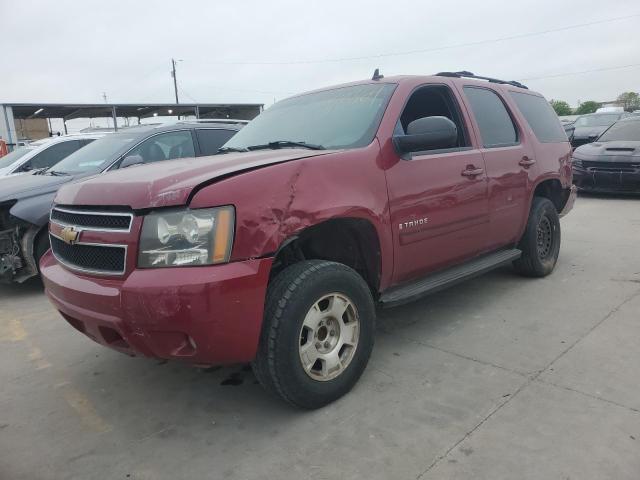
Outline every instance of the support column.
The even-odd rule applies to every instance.
[[[112,106],[112,117],[114,124],[114,131],[118,132],[117,119],[116,107]]]

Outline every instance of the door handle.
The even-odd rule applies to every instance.
[[[466,169],[461,172],[462,177],[463,176],[470,177],[474,177],[479,175],[483,173],[485,169],[481,168],[476,168],[472,165],[468,165]]]
[[[531,166],[537,162],[533,159],[525,155],[525,156],[521,157],[523,158],[519,161],[519,165],[524,167],[527,168]]]

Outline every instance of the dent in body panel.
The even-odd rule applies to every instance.
[[[233,203],[236,211],[236,227],[232,257],[232,261],[273,256],[285,242],[299,235],[303,230],[329,220],[350,218],[366,220],[372,225],[376,232],[382,253],[382,272],[381,286],[389,279],[384,276],[392,271],[393,251],[390,229],[385,176],[379,162],[379,144],[375,141],[367,147],[339,152],[273,165],[268,168],[245,172],[204,187],[195,193],[190,204],[191,208],[205,208]]]

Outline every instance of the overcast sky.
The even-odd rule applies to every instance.
[[[172,1],[156,0],[60,1],[0,0],[0,53],[0,102],[102,102],[103,91],[111,102],[173,102],[173,86],[170,74],[170,58],[178,58],[178,77],[181,99],[186,102],[255,102],[269,104],[290,94],[328,85],[370,77],[376,66],[386,75],[435,73],[439,71],[467,69],[476,73],[508,79],[531,79],[524,82],[549,98],[566,100],[573,105],[588,99],[603,101],[613,99],[622,91],[640,91],[640,3],[636,0],[560,0],[373,1],[325,0],[321,1],[249,0]],[[490,41],[621,17],[631,18],[496,42]],[[573,75],[564,74],[631,65],[637,66]],[[371,57],[345,61],[330,61],[340,58]]]

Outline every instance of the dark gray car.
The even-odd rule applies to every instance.
[[[574,184],[581,190],[586,191],[640,193],[640,116],[631,116],[615,123],[598,138],[596,142],[584,145],[574,150],[572,163]]]
[[[69,156],[48,170],[0,179],[0,282],[21,282],[37,274],[39,260],[49,247],[49,240],[46,232],[51,205],[57,191],[63,184],[134,165],[174,159],[212,155],[248,122],[242,121],[201,121],[197,122],[180,122],[168,125],[152,125],[131,127],[97,140]]]
[[[629,115],[630,114],[622,112],[620,113],[617,112],[613,113],[596,113],[583,115],[577,118],[573,124],[574,130],[571,139],[571,143],[574,148],[595,141],[603,132],[617,121]]]

